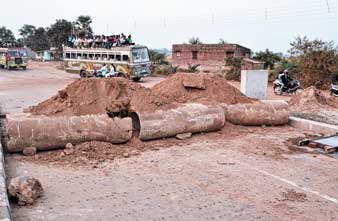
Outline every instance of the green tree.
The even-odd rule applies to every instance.
[[[56,22],[50,26],[47,30],[47,34],[49,39],[50,45],[50,46],[55,47],[59,49],[62,49],[62,45],[66,43],[67,39],[72,33],[72,23],[64,19],[59,19],[61,20],[56,20]]]
[[[91,26],[92,22],[92,18],[88,15],[80,15],[75,22],[75,30],[80,37],[91,36],[93,33],[92,27]]]
[[[15,46],[15,40],[16,40],[14,35],[12,31],[3,26],[4,27],[0,27],[0,46],[3,47],[10,47]]]
[[[266,51],[262,51],[255,53],[255,55],[253,57],[254,59],[265,62],[264,67],[266,69],[268,69],[273,70],[275,66],[276,63],[281,61],[283,57],[281,53],[275,53],[271,51],[268,49],[264,50]]]
[[[24,44],[27,45],[29,44],[28,39],[29,38],[33,35],[34,35],[35,31],[36,31],[36,27],[32,25],[25,24],[22,28],[19,29],[19,33],[22,38]]]
[[[165,61],[166,55],[163,53],[161,53],[155,50],[150,49],[149,52],[150,56],[150,60],[156,64],[166,64],[167,62]]]
[[[193,37],[189,39],[189,43],[192,44],[203,44],[201,40],[200,41],[199,37]]]
[[[30,47],[30,48],[35,51],[39,51],[48,50],[50,47],[50,45],[47,33],[45,29],[41,27],[37,29],[36,30],[33,35],[28,38],[29,45],[26,46]]]
[[[298,67],[298,77],[301,78],[303,85],[308,86],[313,85],[321,89],[327,88],[330,84],[332,77],[338,73],[338,49],[334,42],[328,42],[316,39],[314,40],[310,40],[306,37],[297,37],[294,42],[291,43],[291,48],[289,52],[291,56],[290,60],[292,60]]]

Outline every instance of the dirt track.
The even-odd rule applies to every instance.
[[[18,207],[12,204],[14,220],[165,220],[338,220],[338,174],[334,172],[338,165],[338,161],[324,156],[299,151],[286,142],[290,138],[304,137],[304,131],[297,131],[291,127],[265,128],[255,127],[251,128],[231,127],[215,133],[194,135],[192,139],[178,143],[173,139],[160,141],[165,145],[159,145],[158,151],[150,150],[129,158],[121,158],[98,163],[97,168],[87,167],[73,167],[69,165],[52,164],[48,162],[34,162],[20,155],[8,155],[6,159],[8,175],[12,177],[18,175],[30,175],[40,179],[45,189],[45,196],[33,207]],[[45,65],[26,72],[14,71],[9,73],[0,69],[0,100],[7,100],[7,111],[18,112],[23,108],[41,101],[54,94],[74,79],[74,75],[69,75]],[[149,78],[146,84],[151,85],[158,80]],[[20,108],[15,108],[18,104],[15,98],[20,99]],[[17,88],[17,82],[22,86]]]

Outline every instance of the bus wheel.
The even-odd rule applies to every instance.
[[[8,69],[6,70],[11,70],[11,68],[8,64],[6,68]]]
[[[26,70],[28,68],[25,66],[21,68],[24,70]]]
[[[85,70],[81,70],[80,73],[80,77],[83,78],[87,77],[86,72]]]
[[[135,77],[137,78],[133,78],[134,83],[135,82],[139,82],[141,78],[139,77]]]
[[[126,74],[122,73],[118,73],[117,77],[118,75],[118,77],[127,78]]]

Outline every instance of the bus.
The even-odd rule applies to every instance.
[[[24,48],[0,48],[0,66],[1,68],[5,68],[8,70],[10,70],[14,68],[21,68],[25,71],[28,65],[28,59],[29,61],[27,50]]]
[[[64,68],[67,72],[80,74],[81,77],[89,77],[93,76],[94,72],[102,67],[103,64],[107,64],[108,70],[113,64],[118,77],[123,77],[131,79],[137,82],[142,78],[151,75],[151,65],[148,48],[146,46],[136,45],[128,45],[130,46],[114,47],[110,48],[112,49],[98,48],[80,48],[82,49],[67,47],[63,47]]]

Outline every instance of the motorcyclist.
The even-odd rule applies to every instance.
[[[101,76],[105,77],[106,76],[108,72],[107,65],[104,63],[101,68],[101,69],[98,70],[98,72]]]
[[[278,75],[278,79],[279,79],[282,85],[282,91],[286,91],[284,90],[287,89],[289,85],[291,79],[289,75],[289,71],[287,69],[283,71],[284,72]]]
[[[117,73],[116,74],[116,69],[114,65],[112,63],[111,65],[110,71],[111,72],[107,73],[106,78],[110,77],[114,77]]]

